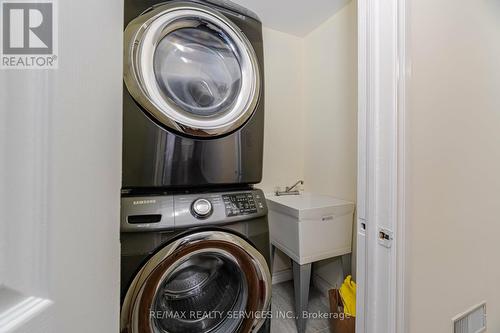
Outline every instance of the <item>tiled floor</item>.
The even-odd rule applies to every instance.
[[[286,314],[294,313],[294,304],[293,281],[288,281],[277,285],[273,285],[272,298],[272,308],[274,316],[271,325],[271,333],[297,333],[295,319],[291,318],[277,318],[277,313]],[[329,305],[327,297],[319,292],[314,286],[311,285],[309,301],[309,312],[314,313],[329,313]],[[306,333],[329,333],[329,323],[328,319],[309,319],[307,322]]]

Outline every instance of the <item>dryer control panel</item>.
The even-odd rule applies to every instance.
[[[227,194],[222,196],[225,208],[226,216],[234,216],[250,214],[258,212],[254,197],[252,193],[238,193],[234,194]]]

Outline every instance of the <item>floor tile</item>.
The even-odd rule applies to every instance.
[[[295,320],[294,303],[293,281],[289,281],[277,285],[273,285],[272,300],[273,319],[271,325],[271,333],[295,333],[297,332]],[[328,301],[327,297],[314,287],[311,286],[309,298],[309,313],[329,313]],[[329,329],[329,320],[322,318],[311,318],[307,320],[306,333],[327,333]]]

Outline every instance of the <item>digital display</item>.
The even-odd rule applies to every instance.
[[[225,207],[226,215],[227,217],[257,213],[256,205],[252,193],[239,193],[237,194],[230,194],[222,196]]]

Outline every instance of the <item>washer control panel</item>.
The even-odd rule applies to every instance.
[[[178,228],[193,226],[227,224],[262,217],[267,215],[267,211],[266,200],[262,191],[257,189],[251,189],[247,190],[218,192],[192,193],[180,194],[174,196],[175,218],[175,227]]]
[[[266,200],[262,191],[257,189],[250,189],[238,191],[212,192],[188,193],[132,197],[122,197],[122,211],[121,232],[140,232],[158,230],[166,230],[181,229],[194,226],[217,225],[222,225],[264,217],[267,215],[267,209]]]
[[[236,216],[257,213],[257,207],[252,193],[249,192],[245,193],[241,193],[229,194],[221,195],[224,203],[226,215],[227,217]]]

